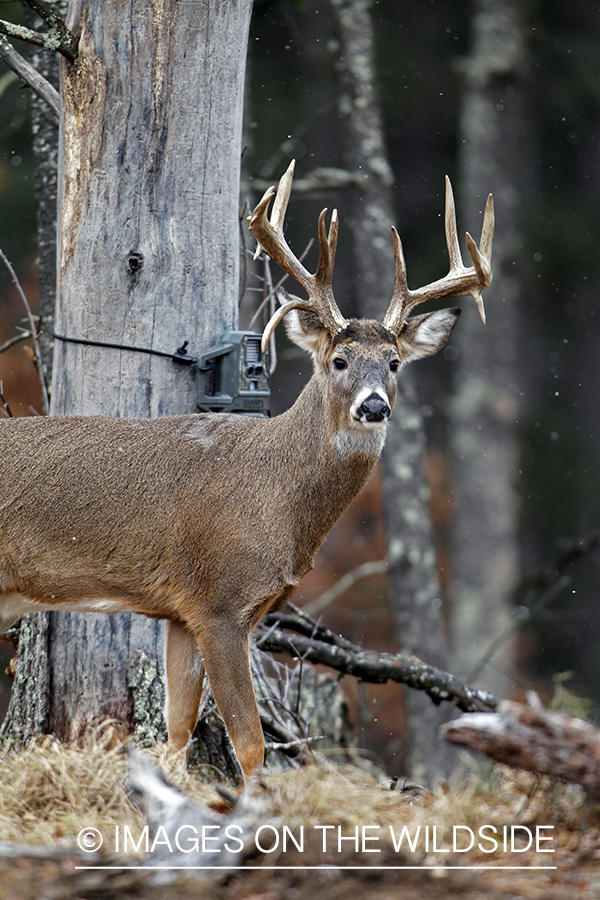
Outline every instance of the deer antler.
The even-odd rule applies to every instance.
[[[485,209],[479,249],[469,233],[466,234],[467,248],[474,266],[465,268],[462,260],[457,233],[454,198],[450,181],[446,175],[445,220],[445,232],[450,263],[449,272],[445,277],[413,291],[408,288],[404,256],[401,241],[396,229],[392,227],[395,263],[395,285],[393,297],[382,324],[392,333],[399,334],[411,311],[418,305],[427,301],[462,296],[470,293],[474,298],[483,322],[486,322],[482,294],[483,289],[489,286],[492,280],[491,257],[494,222],[493,197],[489,194]]]
[[[295,298],[283,304],[268,322],[262,337],[263,352],[277,324],[293,309],[302,309],[316,314],[325,328],[333,334],[344,328],[347,323],[336,304],[331,287],[338,233],[337,209],[333,211],[328,235],[325,224],[326,208],[319,215],[318,228],[320,251],[317,273],[311,274],[290,250],[283,233],[283,224],[291,191],[295,162],[293,160],[279,183],[270,219],[267,218],[267,211],[275,190],[273,186],[269,188],[248,218],[250,231],[258,242],[255,258],[264,251],[305,289],[309,297],[306,301]]]

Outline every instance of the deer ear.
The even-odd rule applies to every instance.
[[[284,320],[287,334],[289,339],[298,346],[315,355],[322,337],[329,333],[316,314],[302,310],[294,309],[289,312]],[[277,292],[277,296],[281,305],[297,298],[282,289]]]
[[[445,345],[449,339],[462,310],[458,308],[450,308],[436,311],[410,318],[401,332],[398,339],[401,349],[406,354],[404,362],[433,355]]]

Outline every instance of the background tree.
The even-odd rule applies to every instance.
[[[518,417],[521,382],[519,360],[519,306],[522,282],[518,258],[522,239],[520,230],[526,154],[531,146],[524,138],[528,52],[526,32],[531,6],[524,0],[493,2],[478,0],[473,6],[471,50],[462,65],[465,81],[459,134],[461,138],[459,161],[464,213],[470,223],[480,217],[489,189],[493,186],[497,223],[494,246],[494,283],[488,294],[490,325],[483,330],[474,316],[465,314],[456,341],[455,389],[451,403],[451,443],[454,487],[452,607],[455,665],[464,677],[475,676],[498,696],[507,696],[515,685],[516,665],[514,639],[510,632],[514,591],[519,580],[518,507],[517,485],[519,464],[516,422]],[[506,639],[493,651],[494,642],[504,633]]]
[[[349,191],[350,222],[354,241],[352,298],[359,316],[380,320],[392,295],[394,263],[391,229],[394,219],[392,186],[393,182],[382,123],[374,61],[373,26],[366,0],[331,0],[333,34],[338,42],[331,53],[338,82],[338,101],[341,156],[346,170],[357,177],[357,187]],[[415,656],[443,669],[448,669],[450,660],[449,636],[445,626],[429,509],[429,495],[425,474],[425,436],[423,420],[413,384],[410,367],[402,372],[397,400],[382,459],[382,482],[388,550],[388,568],[392,589],[392,605],[400,651]],[[451,747],[436,740],[437,729],[453,712],[448,706],[436,707],[421,693],[409,690],[404,697],[408,708],[406,746],[410,775],[422,782],[450,768],[455,755]]]

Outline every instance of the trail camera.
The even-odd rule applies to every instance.
[[[197,406],[201,411],[212,412],[233,412],[258,415],[268,413],[270,396],[269,373],[269,352],[261,353],[261,334],[248,331],[226,331],[219,336],[215,345],[198,357],[197,398]]]

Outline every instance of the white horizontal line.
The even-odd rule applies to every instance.
[[[175,870],[179,871],[198,870],[238,870],[242,871],[255,869],[260,870],[321,870],[325,869],[348,870],[481,870],[556,870],[558,866],[497,866],[491,865],[457,866],[432,865],[420,866],[346,866],[334,864],[323,864],[310,866],[287,866],[283,865],[271,866],[250,865],[242,866],[159,866],[74,866],[79,870]]]

